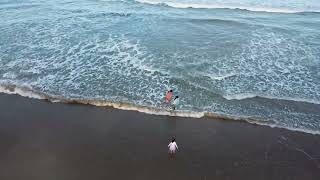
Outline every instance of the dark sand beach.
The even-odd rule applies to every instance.
[[[14,95],[0,94],[0,180],[68,180],[137,179],[142,180],[163,179],[210,179],[281,180],[320,180],[320,136],[277,128],[255,125],[244,122],[228,121],[202,118],[202,119],[185,118],[149,115],[137,112],[74,104],[52,103],[47,101],[30,99]],[[167,146],[172,136],[176,137],[180,150],[174,160],[168,157]]]

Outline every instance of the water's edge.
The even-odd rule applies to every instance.
[[[39,92],[37,92],[29,87],[25,87],[13,85],[0,85],[0,93],[9,94],[14,94],[29,98],[34,99],[46,100],[53,103],[79,104],[87,105],[91,105],[99,107],[106,107],[124,110],[135,111],[148,114],[154,115],[171,116],[178,117],[201,118],[205,118],[222,120],[237,121],[246,122],[251,124],[267,126],[273,128],[278,128],[301,132],[316,135],[320,135],[320,131],[315,131],[298,128],[293,128],[278,126],[275,124],[269,122],[271,121],[263,121],[249,117],[240,117],[232,116],[224,114],[220,114],[211,112],[204,112],[182,111],[174,111],[163,108],[147,106],[137,105],[132,103],[122,102],[114,102],[103,100],[95,100],[77,99],[75,98],[69,99],[59,96],[54,96]]]

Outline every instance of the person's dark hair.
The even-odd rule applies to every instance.
[[[173,92],[174,91],[170,89],[169,92]]]
[[[179,96],[175,96],[175,99],[179,98]]]
[[[171,141],[172,143],[175,142],[176,139],[174,138],[173,137]]]

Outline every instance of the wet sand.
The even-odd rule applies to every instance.
[[[250,124],[245,122],[227,121],[203,118],[198,119],[149,115],[137,112],[74,104],[51,103],[46,101],[30,99],[14,95],[0,94],[0,180],[71,180],[130,179],[144,180],[187,179],[218,179],[273,180],[277,179],[286,180],[320,180],[320,135],[316,135]],[[167,151],[167,146],[172,136],[176,137],[180,150],[175,158],[169,158]]]

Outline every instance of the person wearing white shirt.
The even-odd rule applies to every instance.
[[[175,138],[172,138],[172,140],[169,144],[168,146],[169,150],[169,154],[173,155],[173,153],[174,155],[177,149],[178,151],[178,147],[175,141]]]

